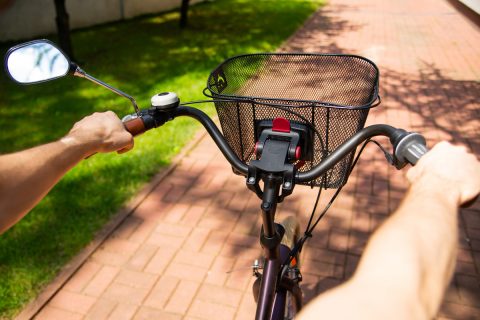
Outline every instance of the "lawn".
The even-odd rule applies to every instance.
[[[82,68],[92,75],[134,96],[140,107],[148,107],[150,97],[157,92],[175,91],[182,101],[200,99],[210,70],[226,58],[237,54],[268,51],[273,51],[300,26],[305,19],[321,4],[321,0],[260,1],[256,0],[219,0],[191,6],[188,29],[178,29],[179,13],[168,12],[76,31],[72,35],[75,54]],[[95,234],[127,200],[162,167],[168,165],[171,159],[193,135],[200,126],[189,119],[179,119],[136,138],[135,149],[125,155],[109,154],[98,154],[84,161],[65,176],[43,201],[16,226],[0,236],[0,318],[11,318],[47,284],[53,279],[63,265],[91,241]],[[71,77],[33,86],[19,86],[6,79],[4,72],[0,73],[0,153],[12,152],[57,139],[66,133],[75,121],[95,111],[112,110],[121,116],[134,111],[128,101],[85,80]],[[3,55],[12,43],[2,43],[0,49]],[[202,109],[213,116],[213,106],[205,105]],[[55,36],[47,37],[55,41]]]

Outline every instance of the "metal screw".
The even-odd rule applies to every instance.
[[[252,184],[255,183],[255,178],[253,177],[249,177],[248,179],[248,183]]]
[[[291,187],[291,183],[289,182],[285,182],[284,185],[284,187],[288,189],[289,188]]]

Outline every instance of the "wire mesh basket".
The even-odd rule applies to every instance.
[[[313,136],[313,157],[302,166],[298,171],[306,171],[317,165],[334,150],[358,131],[363,128],[370,108],[379,104],[378,87],[379,72],[374,63],[360,56],[332,54],[276,53],[264,53],[237,56],[226,60],[211,72],[204,94],[217,100],[215,104],[224,136],[231,148],[242,161],[248,164],[255,156],[253,151],[257,136],[256,127],[260,121],[282,117],[294,122],[305,124],[315,132]],[[355,151],[353,151],[338,163],[323,176],[306,184],[328,188],[337,188],[345,184]]]

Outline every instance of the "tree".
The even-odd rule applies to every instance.
[[[66,10],[65,0],[54,0],[56,12],[56,22],[59,41],[60,46],[64,52],[68,55],[70,59],[74,60],[73,49],[72,49],[70,33],[69,22],[69,16]]]
[[[182,28],[186,27],[188,18],[189,0],[182,0],[182,2],[180,10],[181,15],[180,20],[180,27]]]

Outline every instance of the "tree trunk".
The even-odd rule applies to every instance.
[[[180,20],[180,27],[183,28],[187,26],[188,15],[189,1],[190,0],[182,0],[181,8],[180,11],[181,15]]]
[[[69,16],[66,10],[65,0],[54,0],[56,12],[56,20],[58,35],[59,42],[60,46],[64,52],[68,55],[71,60],[74,60],[73,49],[72,49],[70,33],[69,24]]]

